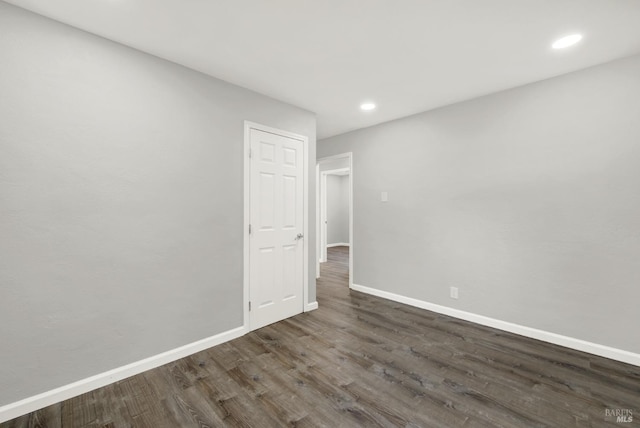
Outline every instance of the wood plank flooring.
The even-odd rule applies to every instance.
[[[281,427],[285,426],[306,427],[573,427],[640,426],[640,368],[496,330],[348,290],[348,247],[336,247],[329,250],[329,261],[322,266],[322,275],[317,286],[319,309],[266,327],[219,346],[2,424],[1,428],[28,427]],[[630,409],[633,413],[633,423],[618,423],[605,417],[605,409]]]

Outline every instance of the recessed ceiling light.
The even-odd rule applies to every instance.
[[[370,111],[375,109],[376,108],[376,104],[369,102],[365,102],[367,103],[363,103],[360,105],[360,109],[364,111]]]
[[[559,39],[552,44],[553,49],[563,49],[571,46],[579,42],[583,37],[581,34],[574,34]]]

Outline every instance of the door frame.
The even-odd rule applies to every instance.
[[[316,166],[316,221],[316,234],[317,238],[316,253],[316,278],[320,278],[320,269],[321,241],[320,237],[321,231],[321,205],[326,206],[326,201],[323,203],[320,199],[321,190],[319,185],[321,175],[320,168],[320,164],[333,161],[344,158],[348,159],[349,179],[349,288],[353,288],[354,252],[355,245],[354,244],[353,221],[354,211],[354,195],[353,188],[354,178],[353,155],[352,151],[316,159]]]
[[[328,245],[327,238],[328,234],[327,225],[328,216],[327,209],[327,176],[343,172],[348,172],[350,176],[350,167],[345,168],[341,168],[323,171],[320,172],[320,208],[321,206],[320,215],[320,233],[319,237],[320,241],[320,263],[327,261],[327,251]]]
[[[251,155],[250,151],[251,143],[251,130],[253,129],[302,141],[303,149],[303,231],[304,236],[303,243],[303,277],[302,304],[301,313],[317,308],[317,304],[308,303],[309,289],[309,233],[309,190],[308,186],[309,180],[309,137],[245,120],[244,125],[244,148],[243,152],[244,164],[244,206],[243,274],[243,316],[244,328],[246,332],[252,331],[250,323],[249,305],[250,297],[250,240],[249,227],[251,215],[251,179]]]

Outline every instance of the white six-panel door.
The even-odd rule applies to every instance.
[[[301,313],[303,309],[304,268],[303,185],[304,169],[303,142],[296,139],[251,128],[250,133],[250,215],[249,254],[249,277],[250,325],[252,330],[292,316]]]

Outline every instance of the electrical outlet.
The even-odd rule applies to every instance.
[[[458,299],[458,288],[456,287],[450,287],[450,297],[453,299]]]
[[[388,192],[383,191],[382,193],[381,191],[381,202],[388,202]]]

